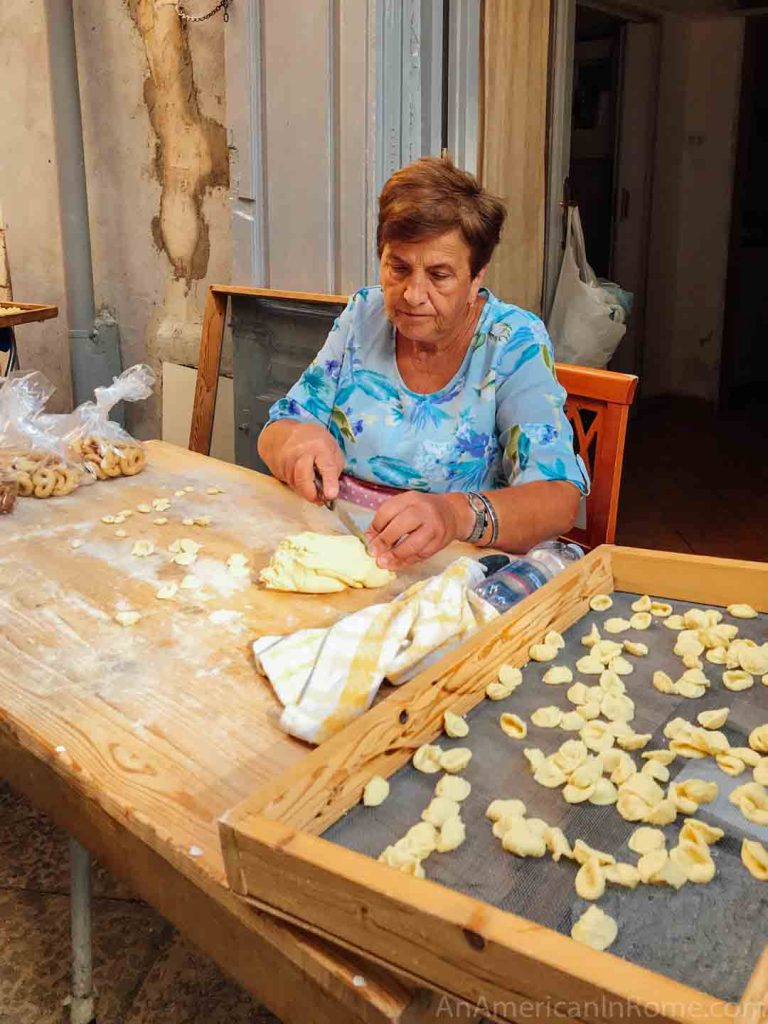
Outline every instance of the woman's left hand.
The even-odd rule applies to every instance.
[[[396,570],[428,558],[455,540],[466,538],[472,529],[472,512],[460,494],[432,494],[410,491],[390,498],[380,506],[366,532],[372,554],[381,568]]]

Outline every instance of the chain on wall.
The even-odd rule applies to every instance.
[[[176,12],[183,21],[190,23],[197,23],[202,22],[216,15],[219,11],[223,11],[223,19],[225,23],[229,21],[229,7],[232,0],[220,0],[211,10],[204,14],[196,16],[188,13],[183,6],[181,0],[178,0],[175,5]]]

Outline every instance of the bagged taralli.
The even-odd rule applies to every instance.
[[[117,423],[108,418],[112,408],[121,401],[136,401],[150,397],[156,378],[154,371],[146,364],[137,364],[115,377],[111,386],[94,389],[95,401],[84,403],[73,411],[71,420],[74,425],[65,438],[69,456],[83,465],[86,470],[99,480],[135,475],[143,470],[146,460],[144,448]]]
[[[0,391],[0,476],[4,481],[4,504],[12,506],[11,491],[14,486],[16,496],[44,498],[66,496],[87,480],[79,466],[67,457],[66,448],[61,439],[47,429],[39,414],[55,389],[41,373],[35,371],[27,373],[13,373],[5,380]]]

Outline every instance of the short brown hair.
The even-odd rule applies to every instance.
[[[386,244],[393,241],[406,242],[418,241],[458,229],[470,249],[470,270],[474,278],[488,262],[499,240],[506,213],[503,202],[482,188],[471,174],[456,167],[448,156],[438,157],[424,157],[397,171],[386,181],[379,198],[379,216],[377,234],[377,249],[380,258]]]

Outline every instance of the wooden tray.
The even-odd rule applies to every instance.
[[[50,319],[58,316],[58,306],[16,302],[0,302],[0,328],[13,327],[22,324]],[[4,308],[22,308],[22,312],[11,315],[4,314]]]
[[[565,630],[587,613],[591,595],[618,590],[717,606],[746,601],[762,612],[768,610],[768,564],[601,546],[388,698],[221,818],[220,836],[230,887],[257,904],[433,988],[482,1007],[484,1015],[507,1021],[523,1017],[573,1018],[573,1011],[555,1009],[558,1000],[578,1006],[577,1020],[631,1019],[694,1022],[757,1018],[756,1005],[768,998],[768,953],[761,957],[738,1007],[607,952],[597,952],[561,934],[432,881],[407,876],[361,854],[324,840],[319,835],[359,801],[364,784],[375,774],[390,776],[407,762],[415,748],[441,734],[444,710],[463,714],[484,699],[484,690],[502,663],[525,664],[529,647],[550,629]]]

